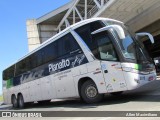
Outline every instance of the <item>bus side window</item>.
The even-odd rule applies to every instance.
[[[3,80],[7,80],[13,78],[14,76],[14,70],[15,72],[14,68],[15,70],[15,65],[12,66],[7,69],[8,70],[3,71]]]
[[[37,67],[43,64],[43,60],[42,51],[44,49],[39,50],[41,51],[36,52],[36,55],[35,53],[37,63],[36,67]]]
[[[31,55],[31,68],[33,69],[37,67],[37,59],[35,53]]]
[[[26,70],[29,71],[32,69],[31,62],[31,57],[30,56],[25,59],[26,63]]]
[[[99,53],[100,53],[100,59],[110,61],[118,61],[118,57],[115,49],[112,42],[110,37],[109,36],[107,32],[103,32],[99,33],[93,36],[94,40],[97,41]]]
[[[43,50],[43,55],[42,55],[44,59],[45,64],[46,63],[57,58],[58,54],[57,45],[57,41],[54,42],[46,46]]]
[[[95,57],[99,59],[111,61],[116,61],[118,60],[116,52],[112,43],[112,41],[110,35],[109,36],[107,32],[98,33],[100,34],[96,35],[98,34],[92,35],[91,33],[96,30],[105,26],[104,25],[102,22],[98,21],[94,22],[93,22],[85,25],[75,30],[88,46],[92,52]]]
[[[93,22],[80,27],[75,30],[78,34],[84,41],[90,49],[96,58],[99,58],[99,56],[96,42],[93,40],[91,33],[96,30],[105,26],[104,25],[101,21],[95,21],[97,22]]]
[[[23,60],[19,61],[16,65],[16,76],[17,76],[27,71],[24,69],[26,69],[26,65],[25,60]]]
[[[59,52],[59,56],[61,56],[65,55],[70,54],[70,52],[74,51],[79,49],[80,51],[80,47],[77,42],[74,38],[69,32],[68,34],[58,40],[58,46],[59,46],[58,50]]]

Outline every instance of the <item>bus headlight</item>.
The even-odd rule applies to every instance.
[[[122,70],[126,72],[131,72],[131,69],[133,68],[127,67],[122,67]]]

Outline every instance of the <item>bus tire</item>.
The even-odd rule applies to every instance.
[[[18,108],[18,103],[15,95],[12,95],[11,99],[13,108]]]
[[[118,91],[120,92],[117,92],[109,93],[114,96],[119,96],[124,92],[122,91]]]
[[[103,94],[99,94],[97,88],[95,84],[92,80],[88,80],[82,84],[80,94],[81,92],[81,96],[84,102],[85,101],[87,103],[95,103],[99,102],[103,99],[104,95]]]
[[[18,97],[18,107],[21,109],[23,109],[25,104],[24,101],[23,95],[21,94],[19,94]]]

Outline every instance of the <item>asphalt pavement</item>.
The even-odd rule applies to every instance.
[[[77,99],[58,100],[54,100],[48,104],[40,105],[37,103],[28,105],[25,109],[21,110],[15,110],[18,111],[160,111],[160,80],[158,76],[158,80],[154,81],[151,83],[143,86],[137,89],[131,91],[127,91],[122,94],[123,95],[118,96],[106,95],[103,101],[99,103],[93,104],[87,104]],[[12,105],[2,105],[4,106],[0,106],[0,110],[13,110],[11,106]],[[93,120],[99,119],[101,120],[106,119],[108,120],[109,119],[113,120],[117,118],[110,117],[106,118],[95,118],[94,116]],[[158,118],[153,118],[153,120],[160,119]],[[80,119],[78,118],[72,118],[73,120],[76,119]],[[58,116],[58,119],[64,119],[64,118],[59,118]],[[70,118],[66,118],[65,119],[69,119]],[[152,118],[149,119],[152,120]]]

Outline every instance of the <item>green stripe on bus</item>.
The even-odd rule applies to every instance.
[[[142,65],[136,64],[135,65],[135,69],[137,70],[141,70],[142,69]]]
[[[14,80],[11,79],[7,80],[7,83],[6,88],[9,88],[13,86],[13,81]]]

